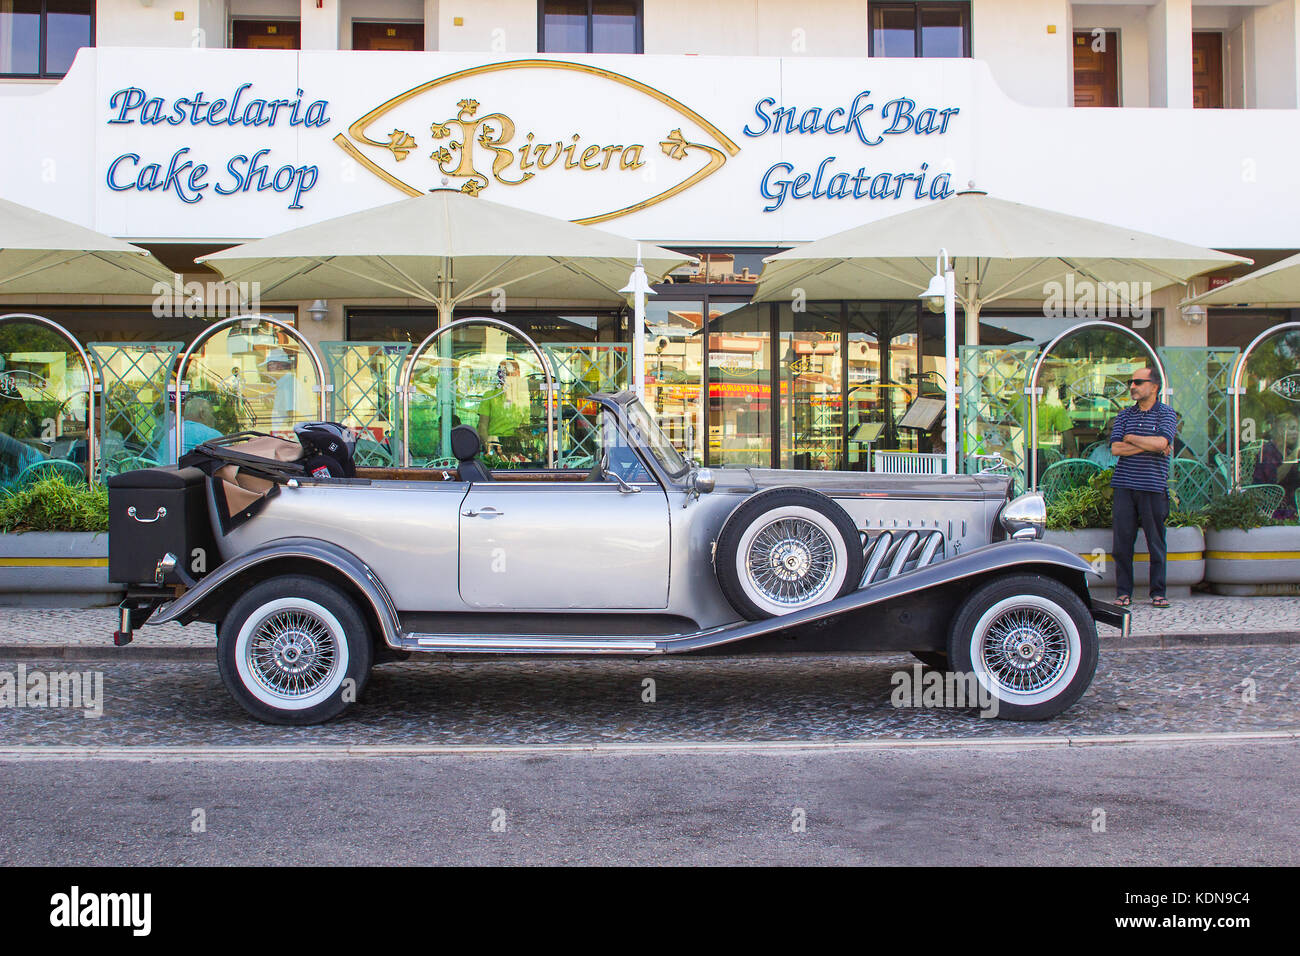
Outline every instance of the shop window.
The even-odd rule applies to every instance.
[[[559,53],[643,53],[643,12],[641,0],[539,0],[539,52]]]
[[[971,57],[971,5],[966,2],[917,3],[874,3],[869,3],[869,55],[876,57]]]
[[[673,250],[698,259],[698,265],[686,265],[669,274],[665,281],[669,284],[693,283],[734,284],[756,285],[762,271],[764,258],[783,250],[776,248],[743,248],[702,250],[686,247],[678,247]],[[738,288],[733,291],[741,295],[749,290]]]
[[[354,20],[352,24],[352,49],[372,51],[424,51],[424,25],[420,22],[375,22]]]
[[[0,75],[61,77],[69,70],[79,49],[94,45],[94,5],[92,0],[0,0]]]
[[[296,19],[274,20],[245,20],[237,19],[232,21],[232,47],[242,49],[271,49],[294,50],[300,49],[300,22]]]

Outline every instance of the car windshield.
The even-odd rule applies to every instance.
[[[634,442],[640,444],[652,454],[667,474],[674,479],[682,476],[689,469],[686,461],[655,422],[639,400],[634,400],[627,405],[627,422],[630,434]]]

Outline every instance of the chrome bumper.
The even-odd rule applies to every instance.
[[[1092,614],[1095,620],[1119,629],[1121,637],[1125,638],[1129,637],[1131,614],[1130,610],[1112,603],[1100,601],[1093,599],[1091,603]]]

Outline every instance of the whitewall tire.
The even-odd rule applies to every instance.
[[[1040,720],[1054,717],[1073,705],[1091,684],[1098,658],[1098,643],[1095,623],[1084,600],[1064,583],[1043,575],[1019,574],[998,578],[975,590],[960,606],[949,634],[949,656],[954,672],[973,674],[982,689],[996,698],[998,717],[1015,720]]]
[[[287,576],[271,579],[252,588],[233,605],[218,628],[218,662],[223,679],[237,702],[261,721],[284,724],[314,724],[336,717],[356,700],[369,675],[373,654],[372,637],[353,600],[322,580],[304,576]]]
[[[735,609],[751,621],[778,616],[821,604],[847,593],[857,587],[863,564],[860,535],[850,516],[835,501],[810,489],[786,488],[763,492],[750,498],[731,515],[719,536],[715,558],[715,566],[721,590]]]

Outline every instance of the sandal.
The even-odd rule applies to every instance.
[[[1152,597],[1151,602],[1152,606],[1158,608],[1169,608],[1171,605],[1169,601],[1163,596]]]
[[[1127,607],[1131,605],[1131,596],[1117,596],[1113,604],[1122,607]]]

